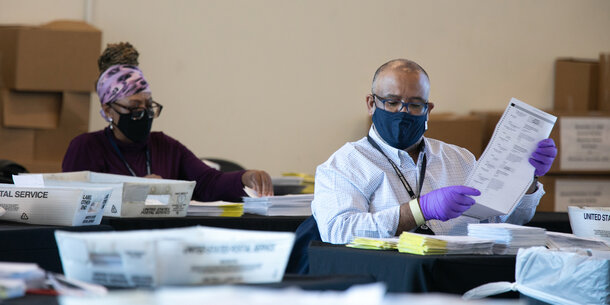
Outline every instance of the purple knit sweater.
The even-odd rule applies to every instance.
[[[146,146],[149,146],[151,162],[151,172],[160,176],[165,179],[172,179],[196,181],[196,185],[193,195],[193,200],[206,201],[226,200],[231,201],[241,201],[241,197],[245,195],[241,178],[245,171],[240,171],[223,173],[207,166],[180,142],[160,132],[152,132],[145,143],[124,143],[116,139],[111,131],[107,128],[103,130],[79,135],[72,140],[64,157],[62,168],[64,172],[89,170],[95,172],[128,175],[132,175],[109,141],[106,132],[113,137],[129,165],[137,175],[141,177],[146,175]]]

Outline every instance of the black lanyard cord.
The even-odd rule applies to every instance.
[[[136,173],[133,170],[127,162],[120,150],[112,135],[111,136],[109,129],[105,130],[106,135],[117,154],[131,174],[132,176],[137,177]],[[151,173],[150,156],[150,152],[147,146],[146,149],[146,162],[147,174],[150,175]]]
[[[415,199],[420,195],[423,185],[426,168],[426,162],[427,164],[426,158],[425,151],[422,160],[422,164],[420,168],[419,187],[417,194],[417,196],[398,167],[382,150],[376,142],[367,134],[367,139],[371,145],[383,155],[389,162],[395,171],[400,180],[404,187],[407,191],[411,199]]]

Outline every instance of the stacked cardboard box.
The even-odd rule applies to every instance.
[[[93,89],[97,74],[96,62],[101,50],[101,31],[87,24],[76,21],[57,21],[40,26],[0,26],[0,141],[2,145],[0,152],[0,159],[8,159],[24,165],[30,172],[54,172],[61,171],[61,161],[71,139],[80,134],[88,131],[90,94]]]
[[[546,192],[541,201],[537,211],[567,211],[567,205],[586,206],[610,206],[610,54],[601,54],[599,62],[592,60],[560,59],[556,60],[554,109],[550,112],[559,118],[550,136],[555,142],[558,148],[558,154],[549,173],[540,179],[544,186]],[[491,111],[489,112],[472,112],[484,121],[483,138],[483,146],[486,146],[503,111]]]
[[[598,61],[592,60],[558,59],[556,63],[555,78],[554,114],[559,118],[551,135],[558,147],[559,153],[549,173],[541,179],[548,193],[542,199],[539,210],[550,211],[567,211],[567,205],[584,206],[610,206],[610,136],[610,60],[610,54],[601,53]]]
[[[467,149],[474,154],[477,159],[481,155],[482,151],[483,134],[481,132],[484,123],[482,119],[473,115],[461,115],[444,113],[438,114],[430,113],[428,124],[428,129],[425,134],[426,137],[437,139],[447,143],[453,144]]]

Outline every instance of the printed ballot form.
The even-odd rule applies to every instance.
[[[481,219],[508,214],[522,198],[532,182],[535,170],[528,160],[537,147],[539,141],[548,138],[557,118],[516,99],[512,98],[497,125],[489,143],[465,184],[481,191],[481,195],[473,198],[477,201],[464,215]]]

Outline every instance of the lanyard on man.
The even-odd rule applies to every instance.
[[[420,168],[419,183],[417,193],[415,193],[406,179],[395,163],[386,155],[375,141],[367,134],[367,139],[369,143],[385,157],[389,162],[393,168],[410,197],[410,201],[417,198],[421,195],[421,190],[423,185],[427,163],[424,145],[425,145],[423,139],[420,145],[419,150],[424,152],[422,159],[422,163]],[[434,232],[430,229],[425,225],[425,224],[416,228],[415,233],[425,234],[430,235],[434,235]]]
[[[396,164],[386,155],[375,141],[367,134],[367,139],[371,145],[381,153],[389,162],[393,168],[400,180],[404,187],[407,191],[409,195],[411,200],[419,197],[422,189],[425,175],[426,167],[426,158],[425,151],[422,160],[422,164],[420,170],[419,180],[417,193],[415,193],[410,185]],[[420,145],[420,151],[424,150],[424,142],[422,141]]]

